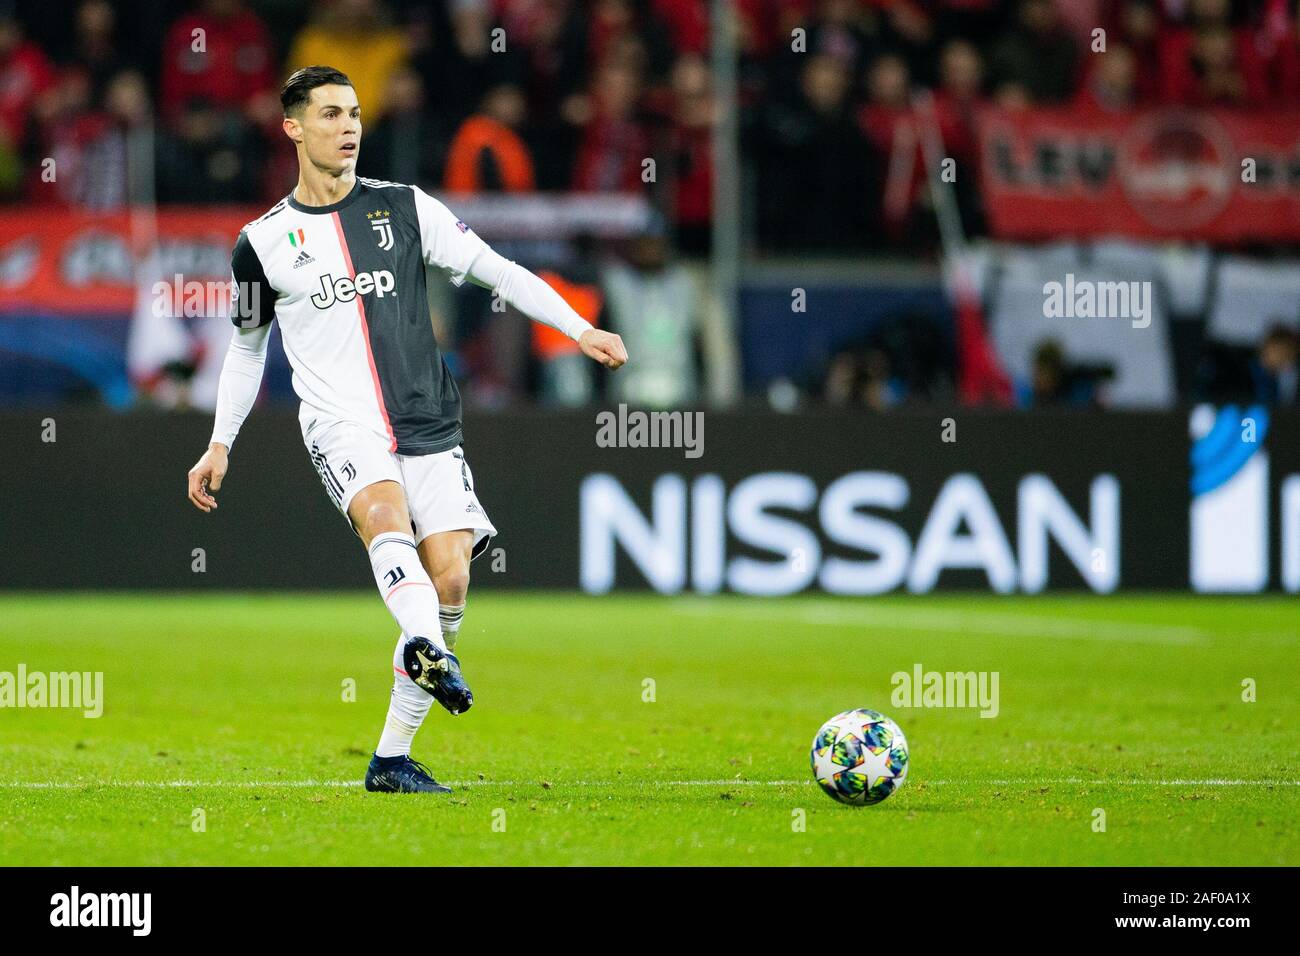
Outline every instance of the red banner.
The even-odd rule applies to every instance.
[[[185,284],[230,282],[230,255],[240,228],[260,215],[258,209],[241,207],[167,208],[154,211],[92,214],[36,206],[0,209],[0,310],[91,313],[130,313],[136,305],[138,289],[165,282],[177,300],[187,294]],[[183,302],[177,301],[177,314],[182,314]]]
[[[988,111],[980,119],[982,189],[991,230],[997,238],[1032,240],[1117,236],[1151,239],[1186,239],[1226,243],[1300,240],[1300,112],[1256,114],[1174,109],[1119,114],[1083,113],[1074,110]]]

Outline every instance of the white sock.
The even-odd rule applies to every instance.
[[[413,682],[405,672],[403,653],[408,636],[404,633],[399,636],[394,654],[393,663],[395,675],[387,717],[375,754],[380,757],[406,756],[410,754],[413,738],[427,715],[434,699]]]
[[[439,604],[439,611],[442,636],[448,649],[454,653],[459,630],[461,625],[466,605],[463,603],[458,605]]]
[[[401,532],[386,532],[375,536],[369,547],[369,555],[378,589],[393,617],[407,635],[425,637],[441,650],[446,650],[441,634],[436,590],[422,564],[412,535]]]

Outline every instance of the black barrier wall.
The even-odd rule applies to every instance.
[[[626,416],[536,412],[470,416],[465,447],[480,499],[502,533],[475,566],[474,587],[653,588],[664,592],[781,594],[810,590],[857,594],[961,588],[1006,592],[1135,588],[1222,590],[1300,589],[1300,415],[1202,409],[1198,443],[1190,438],[1194,414],[946,413],[876,415],[704,413],[688,448],[625,447],[651,433]],[[185,499],[186,471],[206,445],[209,416],[79,412],[0,415],[7,462],[0,476],[4,504],[0,586],[10,589],[187,589],[370,588],[370,569],[358,541],[327,497],[306,455],[293,411],[260,408],[243,428],[214,514],[200,514]]]

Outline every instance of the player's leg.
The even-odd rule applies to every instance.
[[[410,757],[414,737],[427,716],[433,702],[432,696],[412,681],[405,671],[404,653],[409,639],[404,631],[399,637],[393,660],[394,680],[384,726],[365,778],[366,790],[383,792],[450,792],[450,788],[438,783],[424,766]]]
[[[424,568],[432,580],[440,601],[439,613],[443,640],[449,651],[453,651],[463,612],[468,583],[468,568],[474,536],[469,530],[431,535],[419,543],[418,552]],[[426,717],[434,698],[408,677],[405,664],[408,635],[405,631],[399,635],[393,658],[394,682],[385,727],[375,751],[377,759],[390,759],[409,755],[415,735]]]
[[[343,512],[367,549],[378,590],[399,626],[410,635],[422,635],[443,651],[437,597],[433,586],[418,557],[400,463],[382,437],[352,422],[314,422],[304,431],[304,441],[323,484],[338,509]]]
[[[436,592],[418,557],[398,461],[381,438],[352,423],[313,423],[303,435],[313,462],[331,499],[349,520],[369,553],[376,584],[392,615],[404,629],[401,647],[407,646],[406,631],[421,636],[427,664],[434,665],[443,654]],[[432,704],[431,691],[419,688],[407,675],[404,659],[400,655],[395,662],[396,678],[384,729],[365,778],[366,790],[392,792],[450,792],[409,756],[412,739]]]
[[[477,533],[471,528],[429,534],[419,543],[418,550],[423,564],[433,582],[439,598],[439,613],[443,640],[449,650],[454,652],[465,609],[470,577],[470,564]]]
[[[472,699],[441,639],[437,591],[418,556],[403,488],[395,481],[382,481],[364,488],[353,497],[347,513],[368,551],[378,587],[392,615],[403,629],[394,658],[394,682],[385,724],[364,782],[368,790],[383,792],[450,792],[450,788],[437,783],[423,766],[409,758],[413,739],[428,713],[436,692],[450,697],[466,710]],[[413,676],[424,680],[420,685]]]
[[[390,611],[405,635],[401,666],[405,675],[454,714],[466,711],[472,704],[472,694],[460,674],[458,661],[448,651],[442,637],[437,590],[420,560],[408,510],[405,489],[395,482],[384,481],[366,487],[354,495],[347,512],[368,551],[377,586]]]
[[[485,551],[496,530],[478,499],[474,488],[473,477],[462,447],[425,456],[400,457],[404,479],[421,558],[437,589],[440,600],[440,620],[444,641],[454,653],[465,610],[471,560]]]
[[[404,490],[398,482],[385,480],[364,487],[353,496],[347,508],[347,514],[368,552],[377,587],[390,612],[404,632],[413,637],[424,637],[441,652],[445,652],[438,615],[438,596],[433,583],[419,559]]]

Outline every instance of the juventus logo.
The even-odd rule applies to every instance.
[[[386,581],[387,585],[390,589],[405,578],[405,572],[399,565],[386,573]]]
[[[376,232],[378,237],[377,242],[379,249],[386,251],[390,250],[394,247],[395,243],[391,225],[389,218],[385,217],[372,221],[372,229]]]
[[[348,460],[340,469],[348,481],[354,480],[356,476],[356,470],[353,464]]]

